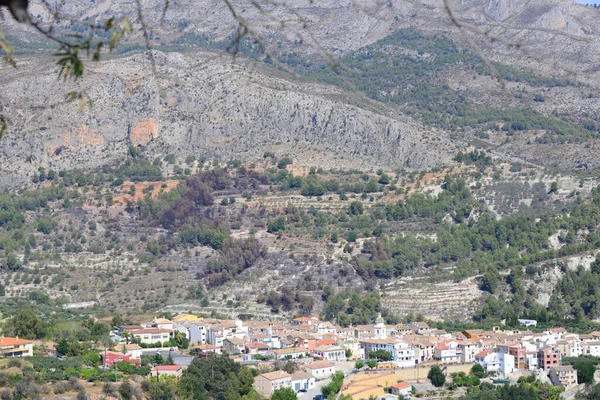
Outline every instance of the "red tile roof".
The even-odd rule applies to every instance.
[[[249,348],[269,348],[271,347],[267,344],[260,342],[255,342],[251,343],[247,343],[245,346]]]
[[[208,350],[219,349],[220,347],[208,344],[205,344],[201,345],[194,347],[201,350]]]
[[[183,368],[183,366],[171,365],[159,365],[161,366],[157,366],[153,367],[152,371],[177,371]]]
[[[486,349],[476,354],[475,357],[484,357],[492,353],[493,352],[489,349]]]
[[[333,345],[337,344],[337,341],[334,339],[322,339],[317,341],[317,345]]]
[[[5,346],[15,346],[20,345],[31,344],[34,342],[32,341],[17,338],[7,337],[0,337],[0,347]]]
[[[392,385],[391,388],[400,389],[404,389],[410,387],[411,387],[411,385],[405,382],[401,382]]]

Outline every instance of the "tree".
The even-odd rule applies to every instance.
[[[243,366],[240,370],[238,377],[240,384],[240,393],[242,396],[247,395],[253,390],[252,387],[254,381],[254,377],[251,370],[247,366]]]
[[[68,342],[65,338],[61,338],[56,344],[56,349],[59,354],[64,355],[68,355],[69,353],[70,347]]]
[[[572,359],[572,363],[573,367],[577,372],[577,379],[579,384],[585,383],[588,384],[594,384],[594,374],[596,370],[596,366],[592,360],[586,357],[578,357]]]
[[[133,394],[133,388],[129,380],[124,380],[120,385],[118,389],[119,394],[123,400],[128,400],[132,398]]]
[[[500,280],[499,274],[497,270],[494,266],[489,266],[483,276],[481,280],[481,289],[487,291],[492,294],[496,291]]]
[[[186,398],[195,398],[202,393],[205,396],[218,400],[229,400],[229,397],[234,395],[233,391],[237,389],[238,395],[233,397],[239,398],[241,392],[247,390],[246,382],[247,376],[240,380],[238,377],[241,373],[241,366],[224,355],[204,358],[195,358],[183,375],[180,381],[180,394],[183,389],[186,393]],[[196,382],[200,382],[199,386]]]
[[[485,375],[485,371],[483,367],[480,364],[476,363],[472,366],[472,367],[470,371],[471,374],[479,378],[483,378]]]
[[[281,388],[274,391],[271,397],[271,400],[297,400],[297,395],[295,391],[291,388]]]
[[[175,365],[174,358],[173,360],[172,354],[169,350],[167,358],[165,361],[165,364],[168,365]]]
[[[380,361],[390,361],[394,358],[391,352],[381,349],[377,349],[379,350],[369,352],[368,357],[370,358],[374,358]]]
[[[352,215],[362,215],[364,210],[364,207],[362,202],[358,201],[352,201],[349,206],[348,212]]]
[[[124,325],[126,323],[123,317],[119,314],[114,314],[111,320],[111,323],[113,327],[116,327]]]
[[[174,382],[170,380],[159,380],[157,381],[153,381],[146,385],[144,385],[147,397],[150,400],[174,400],[176,397],[176,386]]]
[[[286,226],[286,222],[285,217],[281,216],[280,216],[273,220],[268,222],[267,228],[267,232],[272,233],[274,233],[285,230]]]
[[[375,360],[368,360],[367,365],[370,369],[374,369],[377,368],[378,364],[379,363]]]
[[[446,381],[446,377],[439,366],[435,365],[433,366],[432,366],[427,376],[427,377],[434,386],[438,387],[442,387]]]
[[[7,329],[12,336],[18,336],[22,338],[31,340],[43,338],[46,335],[47,329],[46,325],[43,320],[36,316],[31,308],[22,308],[17,311],[16,315],[7,321]]]
[[[355,368],[355,369],[359,370],[363,368],[364,366],[364,362],[359,360],[357,361],[356,361],[354,366]]]
[[[353,353],[351,349],[347,348],[345,350],[345,356],[347,359],[351,358]]]

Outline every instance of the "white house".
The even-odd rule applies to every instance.
[[[528,327],[535,326],[533,327],[537,326],[537,322],[536,320],[528,319],[518,319],[519,324],[522,326]]]
[[[457,351],[458,345],[456,342],[448,341],[444,340],[435,346],[434,353],[434,359],[442,362],[443,363],[452,363],[461,361],[461,355]]]
[[[474,362],[476,354],[482,351],[481,345],[475,340],[465,340],[458,342],[458,348],[460,351],[461,362],[465,363],[469,363]]]
[[[378,350],[384,350],[392,354],[392,361],[396,362],[399,367],[415,365],[415,349],[412,345],[401,339],[387,338],[389,339],[359,339],[360,346],[364,349],[364,354],[368,357],[369,353]]]
[[[172,330],[168,329],[150,328],[146,328],[148,329],[143,329],[132,331],[132,335],[142,343],[147,344],[151,344],[159,342],[163,343],[168,342],[172,334]]]
[[[131,355],[132,358],[136,359],[140,359],[141,357],[143,348],[137,344],[131,343],[132,344],[127,344],[123,346],[123,353]]]
[[[583,342],[581,346],[583,355],[600,356],[600,341],[585,341],[587,342]]]
[[[329,346],[325,345],[323,346],[318,346],[313,352],[313,357],[328,361],[346,361],[345,350],[344,348]]]
[[[506,353],[492,352],[489,348],[475,355],[475,361],[483,367],[486,372],[497,371],[504,375],[506,375],[515,371],[515,357]]]
[[[169,365],[160,365],[158,366],[154,366],[151,371],[151,376],[154,377],[159,378],[163,376],[171,376],[178,380],[182,376],[184,367],[183,366]]]
[[[207,335],[207,340],[210,340],[210,343],[219,347],[223,346],[223,341],[227,338],[231,338],[233,337],[241,339],[245,339],[248,334],[248,327],[243,326],[242,320],[236,320],[234,321],[223,321],[218,324],[208,326]]]
[[[26,340],[22,339],[2,336],[0,339],[0,357],[22,357],[33,356],[33,341]]]
[[[326,361],[317,362],[304,365],[304,369],[317,379],[325,379],[331,377],[337,370],[334,364],[330,362]]]
[[[400,382],[392,385],[391,386],[391,392],[392,394],[397,396],[401,399],[403,398],[407,398],[410,394],[412,390],[412,385],[411,385],[406,382]]]
[[[188,334],[187,336],[191,343],[207,344],[208,330],[206,324],[201,322],[190,322],[188,329]]]
[[[273,351],[277,359],[294,359],[301,358],[307,355],[308,349],[301,347],[291,347],[293,348],[278,349]]]
[[[310,390],[314,388],[316,384],[316,378],[308,372],[302,371],[291,374],[291,388],[296,392],[302,391],[300,390],[306,391]]]

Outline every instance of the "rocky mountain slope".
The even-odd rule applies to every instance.
[[[200,55],[157,54],[158,74],[152,75],[146,56],[140,55],[108,61],[92,69],[83,81],[73,84],[56,81],[52,65],[47,64],[32,71],[26,63],[36,64],[38,60],[32,59],[2,76],[0,83],[2,93],[10,93],[10,100],[4,110],[10,116],[11,132],[1,143],[0,167],[3,171],[0,184],[7,186],[25,182],[40,166],[57,170],[96,167],[126,157],[129,145],[146,147],[148,154],[191,154],[228,159],[261,157],[265,150],[276,148],[278,152],[291,155],[302,163],[303,154],[310,154],[323,167],[342,167],[428,169],[450,161],[453,146],[442,132],[430,129],[368,100],[333,88],[268,75],[251,65],[229,64]],[[78,113],[76,104],[64,102],[65,94],[72,90],[83,90],[94,104]]]
[[[424,169],[447,163],[454,149],[445,132],[425,126],[405,116],[402,104],[382,104],[368,100],[354,83],[343,90],[296,79],[255,64],[230,64],[228,58],[189,53],[210,43],[228,43],[237,25],[222,0],[184,1],[171,3],[161,24],[164,1],[142,0],[143,14],[150,30],[151,43],[163,49],[185,49],[186,53],[157,54],[159,75],[151,74],[148,56],[134,55],[89,66],[85,79],[74,84],[55,80],[52,64],[42,57],[20,58],[17,71],[6,70],[0,78],[0,100],[11,125],[11,134],[1,143],[2,183],[16,185],[26,181],[39,166],[66,169],[97,166],[123,158],[129,144],[146,146],[156,154],[196,152],[207,156],[251,158],[272,146],[306,164],[327,160],[328,166],[346,166]],[[478,109],[532,109],[540,116],[560,119],[567,117],[582,125],[595,120],[600,113],[597,62],[600,52],[597,18],[600,11],[565,0],[519,2],[508,0],[450,1],[451,9],[464,25],[462,31],[453,24],[441,1],[338,2],[297,2],[286,6],[265,2],[262,12],[241,0],[232,3],[269,49],[278,54],[295,54],[318,65],[353,52],[360,58],[360,50],[401,29],[413,28],[427,35],[442,34],[484,60],[535,72],[552,79],[569,78],[575,85],[497,81],[490,71],[479,77],[458,64],[433,75],[430,81]],[[509,138],[467,129],[455,137],[459,144],[485,136],[484,147],[502,157],[567,169],[583,164],[593,166],[599,163],[595,141],[556,144],[540,142],[528,147],[540,130]],[[61,8],[61,13],[85,22],[100,21],[111,16],[127,15],[134,23],[134,31],[125,41],[125,46],[141,43],[140,22],[133,4],[112,0],[93,2],[70,2]],[[29,50],[40,38],[28,28],[9,22],[3,29],[21,45],[29,41]],[[74,104],[63,104],[65,95],[72,90],[85,91],[95,106],[77,114]],[[50,15],[40,4],[30,6],[34,18],[47,21]],[[64,18],[55,29],[60,32],[76,29],[79,25]],[[436,61],[436,52],[424,52],[424,56]],[[440,100],[431,98],[435,113]]]

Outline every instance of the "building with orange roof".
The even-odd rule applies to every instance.
[[[401,382],[391,385],[391,393],[394,395],[399,396],[399,398],[402,398],[406,396],[411,395],[410,394],[412,390],[412,385],[411,385],[406,382]]]
[[[333,339],[322,339],[317,341],[317,346],[327,345],[332,346],[330,345],[335,345],[337,344],[337,340]]]
[[[435,346],[434,351],[434,359],[440,361],[444,363],[449,363],[460,362],[461,358],[460,352],[458,351],[458,347],[457,342],[452,341],[448,340],[443,340]]]
[[[193,347],[196,351],[198,353],[205,355],[210,353],[217,354],[221,354],[221,349],[220,347],[209,344],[204,344]]]
[[[0,357],[28,357],[33,356],[33,341],[26,340],[22,339],[2,336],[0,339]]]
[[[461,333],[468,339],[480,339],[484,338],[484,331],[480,329],[474,329],[470,330],[465,330]]]
[[[151,371],[151,376],[154,377],[159,378],[163,376],[168,376],[173,377],[177,380],[182,376],[184,368],[183,366],[173,365],[159,365],[153,367]]]

